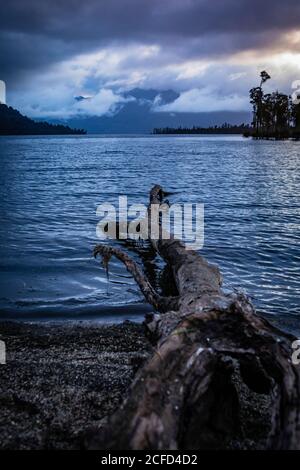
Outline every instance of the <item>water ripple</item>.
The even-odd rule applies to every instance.
[[[238,137],[207,136],[179,137],[118,137],[75,137],[0,138],[1,173],[0,178],[1,207],[0,246],[1,271],[0,278],[0,303],[2,314],[17,317],[27,313],[41,316],[55,312],[65,318],[78,309],[84,313],[99,309],[99,315],[105,316],[105,308],[142,302],[142,297],[125,268],[113,259],[111,263],[110,283],[90,253],[96,242],[96,206],[103,202],[117,203],[118,194],[127,194],[130,202],[147,203],[147,194],[152,184],[159,183],[173,193],[169,200],[176,202],[203,202],[205,206],[205,244],[202,253],[221,267],[225,280],[225,288],[245,290],[260,310],[279,317],[294,318],[300,315],[300,169],[299,144],[294,142],[256,142]]]

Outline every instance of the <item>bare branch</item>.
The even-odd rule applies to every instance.
[[[178,299],[175,297],[164,297],[159,295],[154,289],[148,279],[140,268],[130,256],[118,248],[106,245],[97,245],[93,252],[95,258],[99,255],[101,256],[104,262],[104,266],[107,267],[107,264],[112,255],[114,256],[122,262],[133,276],[145,298],[157,311],[164,312],[169,310],[178,308]]]

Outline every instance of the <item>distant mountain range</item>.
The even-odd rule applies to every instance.
[[[131,133],[151,133],[154,128],[162,128],[167,127],[176,128],[181,126],[191,128],[194,126],[200,127],[219,126],[226,122],[234,125],[238,125],[242,123],[249,123],[251,120],[251,112],[218,112],[180,113],[160,112],[154,111],[154,104],[158,102],[162,105],[174,102],[180,95],[172,90],[167,90],[163,91],[151,89],[146,90],[138,88],[134,88],[123,95],[127,98],[134,98],[119,106],[112,114],[100,116],[78,117],[65,120],[51,120],[51,122],[66,124],[73,127],[86,129],[88,133],[114,134]]]
[[[135,88],[122,95],[129,100],[117,106],[114,112],[101,116],[78,116],[67,119],[47,119],[47,123],[44,119],[33,120],[23,115],[16,110],[0,103],[0,135],[58,135],[94,133],[103,134],[147,134],[152,133],[154,129],[171,128],[206,128],[214,126],[220,126],[226,122],[233,126],[250,122],[251,118],[250,112],[238,112],[224,111],[220,112],[178,113],[157,111],[157,104],[162,105],[172,103],[179,97],[178,93],[172,90],[161,90]],[[76,99],[85,99],[85,97],[76,97]]]
[[[19,112],[13,108],[0,103],[0,135],[50,135],[85,134],[85,130],[73,129],[68,126],[60,124],[50,124],[47,122],[37,122],[29,118],[24,116]]]

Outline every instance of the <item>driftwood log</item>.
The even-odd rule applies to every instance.
[[[154,314],[148,314],[145,320],[146,328],[155,346],[155,352],[138,373],[122,406],[110,419],[108,425],[92,432],[86,440],[88,448],[99,449],[237,449],[241,448],[286,449],[300,449],[300,392],[299,367],[293,365],[291,359],[292,352],[291,345],[294,337],[276,328],[256,313],[254,307],[245,295],[236,293],[226,294],[221,289],[222,279],[219,269],[207,261],[195,251],[187,250],[182,242],[173,238],[167,239],[150,240],[152,246],[168,267],[169,279],[173,284],[174,296],[164,296],[159,294],[133,259],[121,249],[105,245],[98,245],[93,254],[101,256],[106,265],[112,255],[122,261],[139,286],[147,301],[154,306]],[[162,205],[164,198],[164,191],[159,185],[151,189],[148,216],[150,221],[152,203]]]

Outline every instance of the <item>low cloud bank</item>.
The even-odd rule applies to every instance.
[[[232,111],[245,111],[249,106],[247,97],[244,97],[233,94],[226,96],[219,95],[217,91],[206,88],[203,89],[194,89],[183,92],[174,102],[163,105],[158,104],[154,106],[154,111],[159,112],[172,112],[177,113],[192,112],[196,113],[201,112]]]

